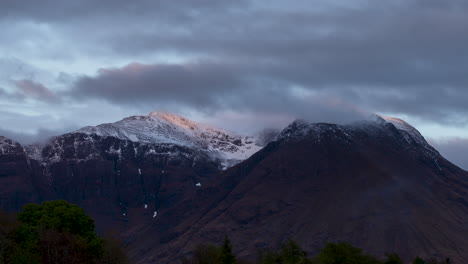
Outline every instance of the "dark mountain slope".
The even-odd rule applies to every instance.
[[[46,200],[63,199],[81,206],[96,220],[98,230],[103,231],[110,229],[121,232],[142,223],[154,223],[157,215],[193,196],[201,186],[217,175],[221,169],[232,165],[246,158],[260,148],[251,137],[238,135],[231,132],[195,123],[182,117],[166,113],[152,113],[147,116],[133,116],[114,123],[104,124],[94,127],[86,127],[74,132],[51,138],[44,146],[24,146],[5,138],[0,139],[0,203],[5,211],[19,211],[24,204],[32,202],[38,203]],[[177,223],[176,217],[172,217],[170,224]]]
[[[40,198],[39,191],[43,186],[45,180],[41,172],[39,164],[37,161],[30,160],[22,146],[18,143],[14,141],[1,136],[0,137],[0,208],[7,211],[13,211],[21,208],[24,204],[38,201]]]
[[[467,258],[468,238],[468,173],[451,164],[426,142],[419,132],[403,121],[386,117],[345,126],[329,124],[311,124],[297,120],[281,132],[276,140],[243,162],[225,171],[220,170],[228,159],[248,156],[254,143],[248,138],[237,139],[207,128],[210,133],[192,136],[192,126],[185,127],[186,121],[164,114],[165,119],[149,117],[137,117],[56,137],[43,147],[29,146],[25,148],[13,141],[0,136],[0,204],[2,209],[17,211],[25,203],[56,199],[64,199],[81,206],[96,220],[98,230],[103,231],[111,229],[121,233],[130,251],[131,258],[138,263],[173,263],[188,253],[197,243],[221,241],[226,233],[231,237],[236,251],[243,257],[252,257],[259,248],[274,247],[289,239],[294,239],[313,255],[325,242],[345,240],[374,254],[382,255],[386,252],[396,251],[408,259],[417,255],[426,256],[437,254],[442,257],[449,256],[458,263],[464,263]],[[135,140],[135,137],[156,139],[156,141]]]
[[[204,204],[205,210],[191,210],[194,215],[174,228],[181,231],[163,247],[156,246],[142,254],[143,250],[137,246],[132,251],[133,257],[141,263],[161,263],[174,261],[173,256],[182,256],[192,249],[195,243],[206,241],[220,241],[225,233],[230,235],[236,249],[241,256],[250,257],[256,254],[256,250],[268,246],[276,246],[289,239],[294,239],[308,251],[314,253],[327,241],[347,241],[374,254],[383,256],[385,252],[397,252],[409,260],[417,255],[449,257],[457,263],[465,263],[468,255],[468,174],[449,162],[425,142],[424,138],[416,131],[379,118],[376,122],[364,122],[347,126],[295,122],[283,131],[276,142],[272,143],[249,159],[225,172],[212,195],[199,196],[194,204]],[[151,227],[146,234],[140,234],[139,241],[151,240]]]

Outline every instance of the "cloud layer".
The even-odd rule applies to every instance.
[[[132,114],[163,110],[196,117],[221,126],[242,130],[259,129],[263,126],[280,126],[296,117],[325,122],[345,122],[373,112],[404,116],[428,125],[445,126],[460,131],[459,137],[468,137],[468,57],[467,48],[468,3],[463,0],[407,0],[385,1],[357,0],[345,1],[323,0],[267,1],[243,0],[239,1],[217,0],[152,0],[130,1],[125,0],[77,1],[43,0],[40,5],[34,0],[5,0],[0,2],[0,111],[6,115],[0,117],[3,129],[22,130],[20,123],[28,122],[32,117],[41,116],[48,123],[32,122],[34,132],[49,127],[60,129],[109,122]],[[444,130],[435,133],[443,137]]]
[[[435,140],[431,143],[441,152],[441,154],[449,160],[463,169],[468,171],[468,161],[467,157],[468,149],[468,138],[448,138],[450,139]]]
[[[259,100],[244,100],[258,93],[265,94],[262,100],[281,101],[299,89],[308,94],[323,94],[370,111],[401,113],[420,117],[430,121],[457,125],[467,124],[468,76],[468,56],[463,56],[468,45],[468,36],[465,32],[467,5],[460,0],[443,4],[436,1],[419,1],[409,0],[383,4],[370,1],[358,1],[348,6],[330,6],[321,1],[309,4],[300,1],[295,5],[284,6],[279,2],[269,8],[256,2],[247,1],[232,5],[221,1],[214,5],[208,1],[205,5],[213,8],[195,7],[185,2],[173,4],[160,0],[158,8],[152,6],[155,16],[162,10],[178,9],[171,16],[167,14],[142,28],[123,32],[114,28],[105,38],[112,53],[136,57],[151,54],[157,57],[169,54],[181,62],[173,63],[141,63],[134,61],[118,68],[102,68],[96,75],[80,77],[75,87],[77,92],[90,97],[101,98],[115,102],[133,104],[137,101],[178,101],[202,108],[217,107],[221,104],[234,107],[258,108]],[[142,22],[151,9],[142,12]],[[235,104],[236,99],[244,104]]]

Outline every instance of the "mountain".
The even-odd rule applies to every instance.
[[[398,252],[407,260],[417,255],[449,257],[457,263],[464,263],[468,256],[465,250],[468,246],[468,173],[453,165],[439,154],[414,127],[400,119],[376,116],[369,120],[343,125],[318,123],[296,120],[280,132],[274,141],[261,148],[256,139],[199,124],[175,115],[164,113],[152,113],[147,116],[133,116],[114,123],[85,128],[52,138],[44,145],[23,146],[0,136],[0,204],[2,209],[18,211],[24,203],[56,199],[63,199],[81,206],[95,219],[99,232],[113,230],[121,234],[135,263],[175,263],[190,252],[197,243],[221,241],[227,233],[233,242],[235,252],[243,257],[252,258],[260,248],[275,247],[289,239],[294,239],[312,255],[327,241],[347,241],[381,257],[386,252]]]
[[[188,120],[180,116],[168,113],[153,112],[146,116],[133,116],[114,123],[83,128],[73,133],[80,134],[93,135],[101,137],[114,137],[123,140],[145,144],[163,144],[174,145],[196,149],[208,155],[214,160],[218,160],[222,165],[224,169],[233,165],[249,157],[262,148],[256,142],[255,138],[247,136],[243,136],[221,129],[215,128]]]
[[[376,116],[373,120],[358,122],[348,125],[340,125],[320,123],[314,124],[299,120],[294,122],[282,131],[276,140],[245,161],[223,172],[217,181],[200,189],[200,194],[192,200],[193,209],[185,220],[172,226],[171,240],[159,236],[165,232],[157,225],[141,225],[139,236],[128,236],[131,256],[139,263],[174,263],[201,242],[222,241],[225,234],[229,235],[236,251],[242,257],[253,258],[260,248],[275,247],[289,239],[294,239],[312,255],[328,241],[346,241],[364,249],[368,252],[383,257],[386,252],[398,252],[407,261],[418,255],[424,257],[450,257],[454,263],[464,263],[468,257],[468,192],[468,173],[450,163],[428,144],[422,135],[410,125],[399,119]],[[171,211],[179,211],[174,207]]]
[[[25,204],[38,201],[39,197],[38,189],[40,189],[42,180],[40,176],[36,174],[40,171],[38,162],[30,160],[24,148],[19,143],[7,138],[0,136],[0,208],[7,210],[16,210]]]
[[[99,229],[103,230],[110,227],[116,230],[123,230],[133,221],[153,221],[158,212],[181,202],[218,174],[220,170],[225,169],[241,161],[260,149],[254,138],[199,124],[176,115],[165,113],[151,113],[147,116],[133,116],[114,123],[85,128],[52,138],[44,146],[36,145],[24,146],[2,137],[2,146],[0,156],[0,174],[4,171],[0,181],[3,189],[0,201],[4,210],[19,211],[24,203],[55,199],[64,199],[84,207],[96,220]],[[138,218],[134,219],[128,215],[133,210],[138,211]]]

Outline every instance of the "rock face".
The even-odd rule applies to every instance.
[[[131,217],[130,211],[140,209],[138,215],[143,217],[147,220],[152,220],[154,212],[158,212],[179,202],[196,189],[195,183],[207,181],[217,173],[219,164],[214,161],[204,153],[186,147],[169,144],[145,144],[123,140],[113,137],[103,137],[78,133],[73,133],[56,138],[42,150],[44,160],[48,161],[44,166],[48,183],[53,191],[49,199],[63,199],[81,205],[96,219],[99,227],[109,227],[112,222],[116,231],[127,227]]]
[[[41,187],[40,171],[39,164],[35,161],[30,160],[22,146],[18,143],[4,137],[0,136],[0,208],[9,211],[17,210],[27,203],[38,201],[40,197],[38,191]]]
[[[3,209],[17,211],[26,203],[54,199],[63,199],[84,207],[96,220],[99,229],[112,228],[118,231],[129,227],[133,216],[137,215],[136,222],[153,221],[158,213],[181,202],[201,187],[201,183],[208,182],[219,171],[243,160],[261,148],[252,137],[242,136],[223,130],[195,123],[182,117],[166,113],[151,113],[147,116],[133,116],[114,123],[100,125],[96,127],[86,127],[74,132],[52,138],[45,146],[23,146],[6,138],[1,139],[0,155],[1,203]],[[137,214],[129,214],[133,210],[138,210]]]
[[[249,157],[262,148],[256,142],[255,138],[247,136],[243,136],[221,129],[212,127],[197,123],[176,115],[168,113],[153,112],[146,116],[133,116],[111,124],[104,124],[94,127],[86,127],[74,132],[76,133],[106,137],[114,137],[122,140],[147,144],[168,144],[186,147],[203,152],[212,159],[220,163],[224,169],[233,165]]]
[[[381,257],[387,252],[397,252],[408,261],[416,256],[450,257],[456,263],[466,263],[468,243],[468,173],[453,165],[432,148],[414,128],[400,120],[376,117],[374,121],[367,121],[345,126],[329,124],[311,124],[301,121],[296,121],[282,131],[277,141],[271,143],[247,160],[224,172],[216,186],[206,186],[208,192],[215,187],[211,195],[199,197],[192,203],[205,206],[192,211],[193,216],[174,226],[174,230],[180,230],[181,234],[162,246],[149,249],[135,245],[131,253],[139,263],[173,263],[175,256],[182,256],[191,250],[196,242],[220,241],[228,233],[239,256],[252,258],[260,248],[275,247],[291,238],[303,246],[312,255],[328,241],[347,241]],[[147,227],[147,235],[160,232],[156,226]],[[138,241],[151,240],[142,234]]]
[[[349,125],[313,124],[303,121],[295,121],[281,132],[276,139],[261,150],[254,138],[238,136],[222,130],[210,128],[170,114],[153,113],[148,116],[131,117],[115,123],[86,128],[53,138],[44,146],[23,146],[0,136],[0,203],[3,209],[19,210],[24,203],[55,199],[64,199],[82,206],[96,221],[99,231],[113,230],[121,233],[128,247],[131,258],[137,263],[175,263],[191,251],[196,243],[219,241],[228,233],[234,245],[235,251],[245,258],[253,257],[259,248],[274,247],[289,239],[294,239],[313,255],[326,241],[347,241],[376,255],[394,251],[408,259],[417,255],[450,257],[458,263],[464,263],[468,256],[465,250],[468,246],[468,173],[451,164],[429,145],[418,131],[402,120],[377,116],[372,120]],[[222,170],[242,160],[238,165]]]
[[[18,211],[26,203],[55,199],[63,199],[81,206],[96,220],[98,230],[102,231],[110,229],[119,232],[137,224],[156,221],[157,215],[191,197],[206,182],[210,182],[219,171],[242,161],[261,148],[253,137],[241,136],[231,132],[199,124],[179,116],[166,113],[151,113],[147,116],[133,116],[114,123],[84,128],[74,132],[55,137],[43,146],[34,145],[23,147],[17,143],[5,138],[1,138],[0,153],[0,200],[3,210]],[[169,222],[174,223],[178,221],[177,214]]]

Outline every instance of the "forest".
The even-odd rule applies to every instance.
[[[95,233],[94,220],[86,214],[84,210],[78,206],[62,200],[44,202],[40,204],[27,204],[19,214],[0,212],[0,264],[131,264],[125,249],[117,235],[107,234],[102,237]],[[323,264],[405,264],[397,253],[389,253],[382,259],[364,253],[364,251],[345,242],[328,243],[314,256],[310,256],[295,242],[291,240],[283,244],[278,249],[263,249],[259,251],[256,259],[247,260],[237,257],[227,234],[220,245],[210,244],[200,244],[195,247],[190,255],[183,258],[177,262],[184,264]],[[450,259],[438,260],[434,258],[424,259],[416,256],[411,264],[453,264]]]

